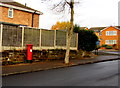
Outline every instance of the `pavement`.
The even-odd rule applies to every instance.
[[[99,50],[99,53],[103,53],[101,54],[105,53],[103,54],[115,55],[120,55],[120,51],[116,50]]]
[[[99,56],[95,56],[91,58],[84,58],[70,59],[70,63],[69,64],[65,64],[64,61],[65,60],[61,60],[45,61],[37,62],[29,63],[25,63],[13,65],[0,66],[2,67],[2,76],[14,75],[19,74],[27,73],[31,72],[42,71],[52,69],[62,68],[72,66],[82,65],[95,63],[107,61],[118,60],[120,59],[120,56],[118,55],[97,55]]]

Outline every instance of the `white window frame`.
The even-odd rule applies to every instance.
[[[9,8],[8,11],[8,16],[9,18],[13,18],[13,14],[14,14],[13,8]]]
[[[117,31],[106,31],[106,36],[113,36],[117,35]]]
[[[107,40],[106,39],[105,44],[117,44],[117,40]]]

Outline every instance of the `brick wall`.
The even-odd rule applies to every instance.
[[[105,44],[105,40],[117,40],[117,49],[119,47],[120,49],[120,31],[117,29],[113,27],[111,27],[107,28],[107,29],[102,31],[101,39],[102,39],[100,43],[100,45],[101,45]],[[106,31],[117,31],[117,35],[113,36],[108,36],[106,35]],[[114,44],[108,44],[106,45],[111,45],[112,46]]]
[[[2,11],[2,16],[1,14],[2,18],[1,17],[0,21],[5,22],[11,23],[18,24],[26,25],[30,27],[32,26],[32,13],[22,11],[18,10],[14,10],[16,9],[12,10],[14,11],[14,15],[13,18],[9,18],[8,15],[8,9],[10,8],[4,7],[0,7],[0,10],[2,10],[1,13]],[[36,14],[34,16],[34,22],[33,26],[38,28],[39,26],[39,16],[40,15]]]
[[[39,20],[40,16],[36,14],[34,16],[34,22],[33,27],[39,27]]]
[[[118,48],[120,51],[120,29],[118,32]]]

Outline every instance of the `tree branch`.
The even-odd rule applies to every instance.
[[[65,0],[68,5],[70,5],[70,3],[66,0]]]

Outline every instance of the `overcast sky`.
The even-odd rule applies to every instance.
[[[75,8],[75,22],[73,23],[80,25],[82,27],[95,27],[112,26],[117,26],[118,24],[118,3],[120,0],[81,0],[81,3],[77,5],[77,8]],[[39,1],[41,0],[14,0],[23,4],[25,4],[26,2],[27,6],[28,6],[40,11],[44,13],[42,14],[44,15],[40,16],[40,28],[50,29],[52,25],[53,25],[58,21],[69,21],[69,16],[65,14],[64,13],[64,17],[60,15],[55,15],[48,7],[50,6],[46,3],[44,3],[44,4]]]

